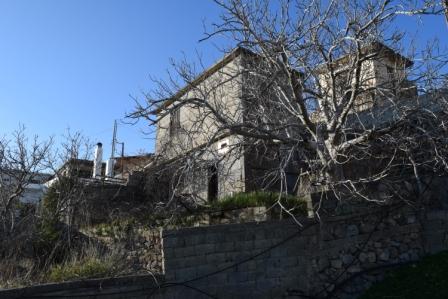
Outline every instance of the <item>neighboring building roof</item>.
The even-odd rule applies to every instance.
[[[115,159],[116,163],[115,161],[114,169],[118,169],[121,167],[121,163],[122,163],[126,166],[136,167],[139,166],[144,167],[148,162],[154,158],[154,154],[145,154],[143,155],[136,155],[132,156],[116,157]]]
[[[82,159],[72,158],[68,160],[57,170],[57,174],[64,175],[68,175],[67,171],[71,170],[70,171],[74,170],[76,171],[78,176],[81,177],[87,178],[91,177],[93,170],[93,164],[94,164],[92,160]],[[105,171],[106,163],[102,162],[102,173],[106,172]],[[52,179],[53,178],[57,175],[53,175]]]

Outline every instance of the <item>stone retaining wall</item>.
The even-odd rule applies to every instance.
[[[171,291],[170,298],[206,298],[198,290],[220,298],[242,298],[249,296],[260,298],[297,298],[311,296],[318,298],[340,296],[340,298],[355,298],[375,281],[382,279],[384,271],[380,269],[419,259],[423,255],[447,249],[448,215],[446,211],[432,211],[419,215],[407,207],[382,208],[363,215],[354,216],[334,217],[317,222],[309,219],[298,219],[302,227],[291,220],[256,223],[234,224],[182,229],[163,232],[163,243],[166,281],[181,285],[176,292]],[[349,280],[353,276],[359,276],[354,280]]]
[[[36,286],[17,289],[4,290],[0,290],[0,298],[6,299],[55,298],[88,299],[108,298],[113,299],[139,299],[150,298],[159,299],[163,298],[161,294],[155,292],[163,281],[163,277],[159,276],[145,275],[131,276],[115,278],[99,279],[93,279],[89,280],[68,282],[55,284],[48,284]]]
[[[100,241],[108,247],[112,249],[117,248],[121,249],[125,254],[127,261],[135,271],[142,272],[150,271],[152,273],[162,273],[163,260],[162,249],[161,230],[156,228],[150,228],[143,225],[131,225],[129,224],[124,227],[114,224],[104,224],[91,228],[87,228],[83,229],[83,232],[90,236]]]

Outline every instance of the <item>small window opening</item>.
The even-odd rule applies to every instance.
[[[170,121],[169,132],[171,136],[177,133],[180,128],[181,128],[180,121],[180,108],[176,108],[170,112]]]
[[[216,165],[214,164],[215,165],[210,165],[208,168],[208,200],[211,201],[215,201],[218,197],[218,191],[219,185],[218,187],[219,182],[218,177],[218,170]]]

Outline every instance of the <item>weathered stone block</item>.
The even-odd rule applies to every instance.
[[[202,256],[206,255],[215,251],[215,246],[218,246],[214,244],[200,244],[190,248],[194,248],[195,255],[202,255]]]
[[[357,225],[352,224],[347,227],[346,236],[350,236],[349,237],[358,235],[359,233],[359,229]]]
[[[216,247],[215,248],[215,252],[230,252],[235,250],[235,243],[233,242],[226,242],[224,243],[218,243]]]
[[[354,259],[354,256],[350,254],[343,254],[341,257],[341,259],[342,263],[346,265],[352,263]]]
[[[294,267],[298,265],[298,258],[296,257],[282,257],[280,260],[279,265],[282,265],[279,267],[287,268]]]
[[[179,238],[174,236],[170,236],[163,239],[163,247],[165,248],[169,248],[183,246],[185,245],[185,242],[183,238]]]
[[[213,264],[217,264],[226,262],[226,253],[213,253],[215,254],[210,254],[206,256],[205,261],[205,262]]]
[[[380,251],[379,256],[379,260],[384,261],[388,261],[390,258],[390,253],[389,249],[383,249],[381,250]]]
[[[175,247],[174,250],[174,254],[176,258],[181,257],[186,257],[196,255],[196,251],[195,247]]]
[[[249,277],[247,272],[236,272],[232,273],[229,273],[228,278],[228,282],[231,283],[238,283],[245,282],[249,280]]]
[[[274,243],[270,240],[265,239],[261,239],[259,240],[255,240],[254,243],[254,248],[260,249],[264,249],[269,247]]]
[[[197,277],[197,268],[195,267],[191,267],[189,268],[179,269],[175,270],[175,274],[176,280],[180,281],[185,280],[193,279],[193,278]]]
[[[275,288],[279,286],[279,280],[276,278],[273,278],[269,279],[261,279],[256,282],[256,289],[259,290],[270,290]]]
[[[343,264],[342,260],[338,259],[333,259],[335,260],[331,260],[331,267],[335,268],[336,269],[341,269]]]

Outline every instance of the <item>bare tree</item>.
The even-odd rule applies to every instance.
[[[31,142],[26,135],[24,126],[20,128],[12,134],[12,139],[9,140],[5,138],[0,140],[0,220],[2,224],[1,228],[0,235],[6,236],[12,234],[19,223],[17,221],[18,217],[18,207],[27,187],[34,182],[41,171],[45,170],[45,163],[51,150],[52,140],[44,141],[39,140],[36,135]]]
[[[265,188],[273,186],[282,192],[290,191],[308,193],[323,191],[335,194],[382,202],[406,189],[421,194],[426,190],[428,177],[445,174],[448,169],[446,148],[447,94],[441,89],[447,77],[442,72],[448,61],[448,53],[435,42],[424,51],[418,51],[409,43],[405,52],[404,33],[390,30],[398,15],[443,14],[443,2],[429,1],[424,2],[379,0],[357,1],[341,0],[329,1],[270,1],[216,0],[216,4],[222,8],[221,22],[214,25],[203,40],[207,41],[217,36],[226,36],[237,49],[233,51],[223,50],[228,56],[199,76],[196,65],[186,60],[173,65],[175,70],[167,81],[155,80],[158,88],[146,94],[145,101],[137,101],[136,111],[130,117],[146,119],[157,128],[157,154],[167,170],[171,165],[174,181],[170,182],[175,194],[204,194],[203,189],[195,193],[194,184],[202,185],[207,176],[193,174],[220,171],[226,172],[228,182],[238,185],[239,181],[234,179],[234,167],[243,155],[251,154],[247,166],[252,169],[250,180]],[[228,138],[224,148],[220,148],[224,137]],[[223,169],[215,166],[226,165]]]
[[[79,132],[72,132],[68,129],[59,147],[49,155],[46,161],[46,166],[53,174],[53,179],[50,183],[50,187],[52,195],[52,205],[50,213],[54,221],[60,221],[62,217],[68,225],[71,226],[73,219],[76,207],[81,207],[86,201],[84,191],[88,183],[85,179],[91,177],[92,166],[85,164],[91,160],[93,146],[89,139],[84,136]]]

